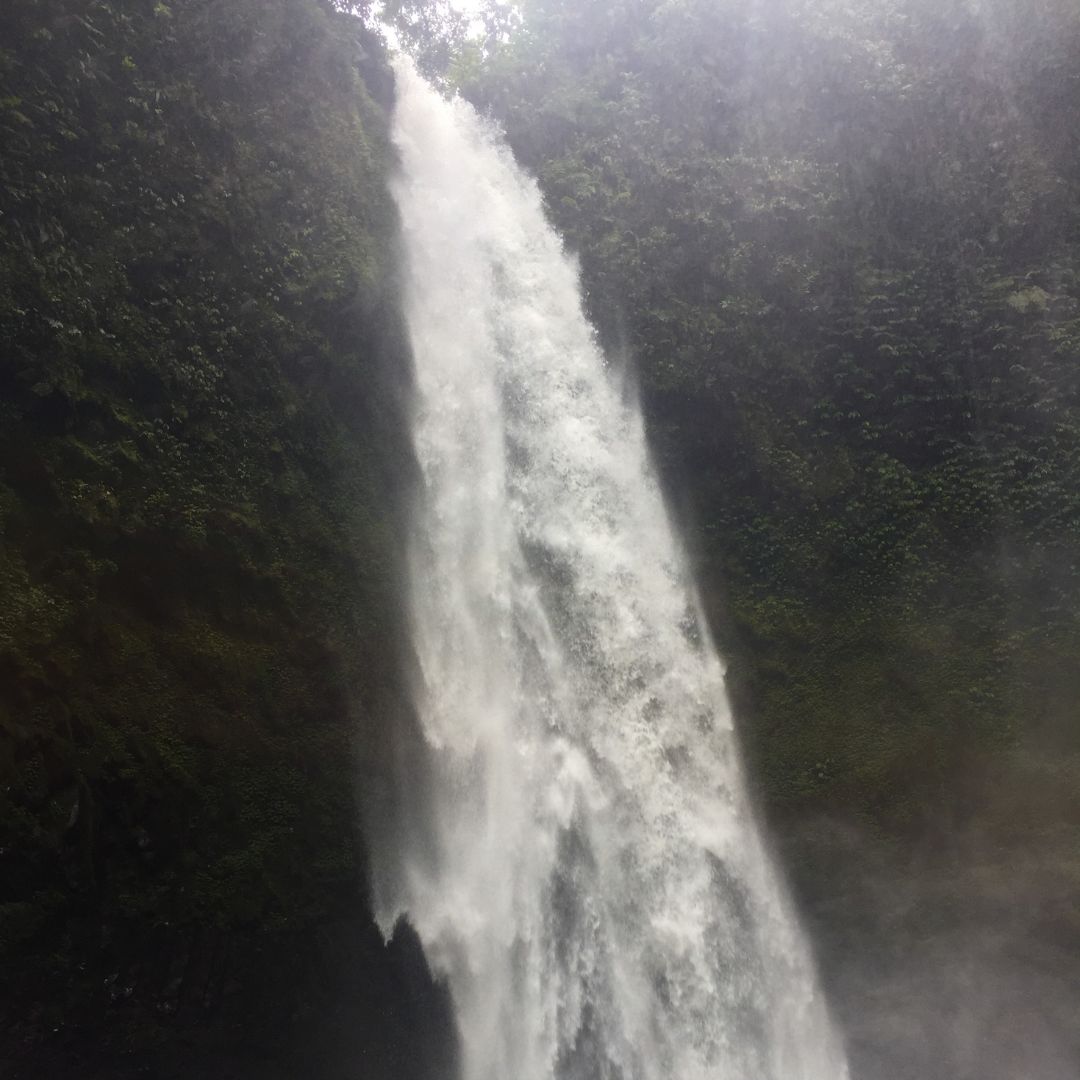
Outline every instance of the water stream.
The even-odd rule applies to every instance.
[[[403,777],[402,803],[420,806],[375,857],[376,906],[387,934],[402,915],[415,926],[434,972],[448,980],[460,1034],[465,1080],[844,1080],[848,1072],[816,981],[810,954],[761,839],[747,796],[720,661],[709,636],[649,458],[641,417],[614,381],[582,309],[577,269],[545,218],[537,186],[467,103],[445,100],[402,64],[394,136],[403,162],[395,193],[403,223],[407,263],[406,310],[416,366],[415,446],[422,476],[409,555],[411,621],[419,673],[415,704],[425,743],[424,768]]]

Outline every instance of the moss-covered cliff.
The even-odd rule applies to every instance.
[[[864,1076],[900,1080],[1076,1075],[1080,748],[1076,715],[1080,596],[1080,209],[1080,27],[1072,0],[754,0],[542,0],[490,5],[488,42],[467,44],[443,3],[395,3],[411,40],[502,121],[519,156],[539,175],[554,220],[580,255],[588,301],[606,344],[633,357],[653,444],[731,665],[749,758]],[[406,931],[386,950],[366,913],[356,788],[377,782],[380,737],[400,714],[397,595],[398,512],[411,467],[399,417],[408,364],[398,315],[388,116],[393,84],[381,42],[327,0],[4,0],[0,16],[0,1077],[445,1077],[452,1057],[446,1006]]]
[[[708,607],[726,652],[746,750],[786,864],[809,917],[859,1075],[904,1080],[1073,1075],[1080,1066],[1079,996],[1068,987],[1080,938],[1080,732],[1076,659],[1080,651],[1080,93],[1080,17],[1070,0],[613,0],[598,5],[531,0],[491,12],[485,46],[463,44],[452,77],[505,127],[514,151],[539,176],[551,216],[580,258],[587,301],[607,345],[631,358],[657,458],[696,560]]]
[[[318,0],[92,0],[13,0],[0,11],[0,758],[0,1075],[121,1075],[140,1067],[155,1075],[321,1075],[321,1065],[294,1066],[316,1044],[323,1058],[368,1050],[362,1076],[406,1076],[420,1058],[410,1000],[429,991],[415,948],[387,955],[362,910],[362,855],[356,808],[357,762],[395,691],[395,496],[409,470],[396,410],[407,370],[394,293],[396,222],[386,183],[393,160],[387,130],[392,81],[380,41]],[[414,976],[417,994],[392,986]]]

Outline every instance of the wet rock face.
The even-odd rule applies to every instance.
[[[11,1077],[351,1075],[349,1061],[387,1061],[385,1075],[416,1076],[417,1044],[400,1033],[409,1011],[399,946],[387,951],[365,915],[356,787],[370,771],[356,763],[386,717],[378,702],[393,697],[395,590],[393,504],[403,452],[393,399],[408,367],[393,313],[396,219],[386,182],[393,164],[385,130],[392,77],[378,40],[319,0],[248,0],[212,5],[15,0],[0,5],[0,100],[27,108],[18,134],[0,119],[5,151],[0,217],[0,1076]]]

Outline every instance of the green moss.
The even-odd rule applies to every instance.
[[[366,88],[389,79],[379,42],[318,0],[245,0],[225,5],[14,0],[0,14],[0,100],[0,133],[6,146],[0,184],[0,980],[27,1014],[67,982],[74,1010],[101,996],[101,965],[146,964],[151,935],[165,933],[171,950],[209,931],[261,935],[301,932],[355,907],[364,884],[356,819],[354,763],[393,676],[396,485],[408,458],[394,420],[404,353],[393,297],[395,217],[385,181],[392,164],[385,113]],[[151,1007],[174,973],[142,976],[137,993]],[[102,944],[110,937],[131,938],[131,951]]]

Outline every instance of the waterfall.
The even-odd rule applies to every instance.
[[[423,764],[401,776],[403,812],[395,838],[376,850],[373,874],[378,919],[387,935],[402,915],[416,928],[433,970],[448,982],[459,1027],[464,1080],[839,1080],[848,1073],[818,988],[810,955],[759,835],[745,788],[722,672],[650,463],[641,417],[615,383],[582,309],[577,271],[543,214],[541,195],[488,126],[465,102],[444,100],[402,63],[394,136],[403,163],[395,192],[402,220],[407,267],[406,312],[415,360],[414,441],[421,474],[409,552],[411,625],[418,670],[414,702],[424,741]]]

